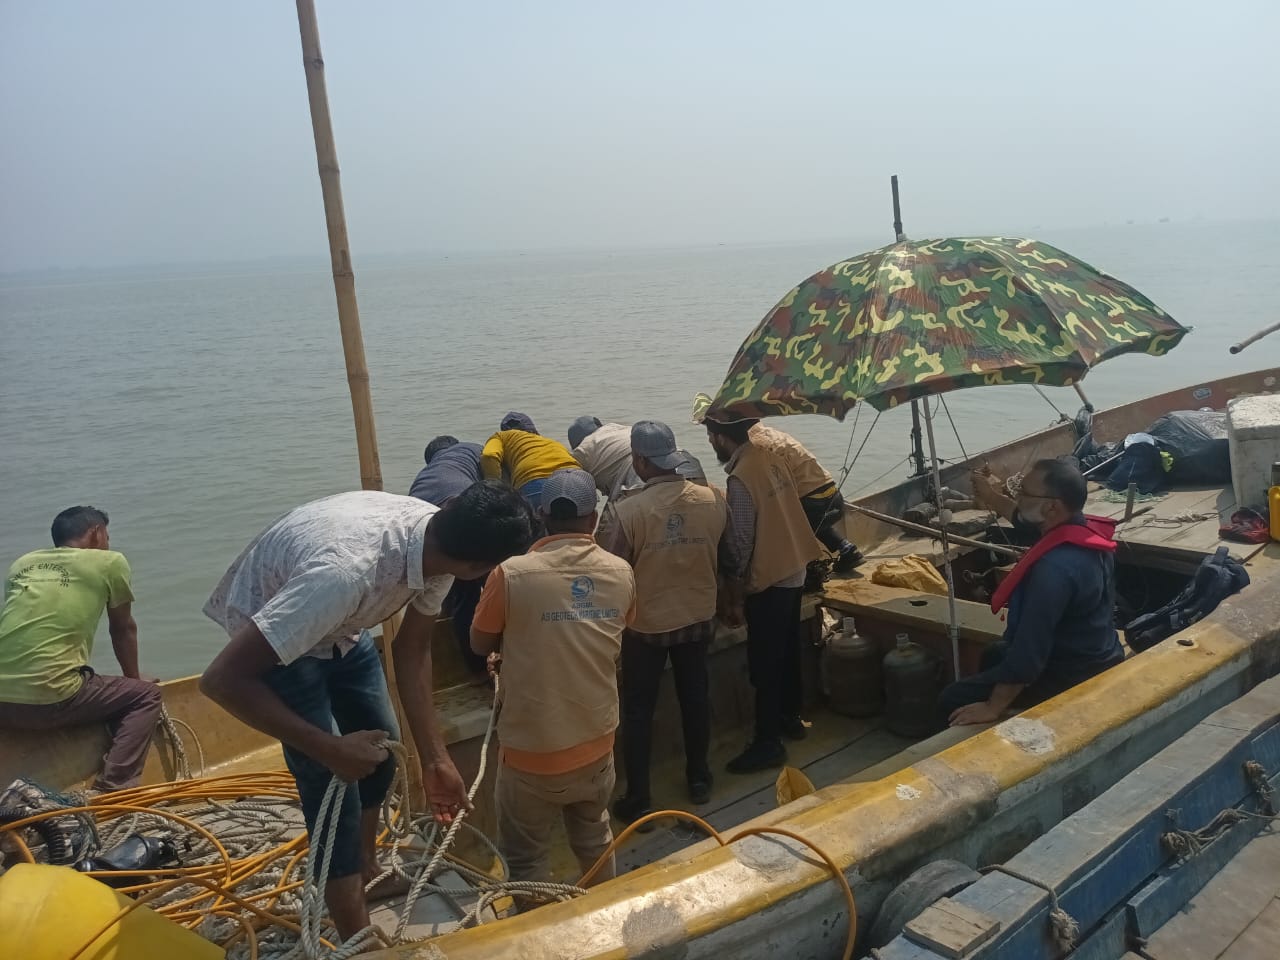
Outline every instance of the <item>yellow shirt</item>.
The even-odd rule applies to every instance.
[[[108,550],[59,547],[30,552],[13,563],[5,580],[4,605],[0,612],[0,702],[33,704],[58,703],[76,694],[84,680],[80,669],[89,663],[96,628],[105,608],[133,602],[129,566],[123,554]]]
[[[562,444],[550,438],[520,430],[505,430],[493,434],[484,445],[480,462],[482,474],[489,479],[501,479],[504,467],[509,474],[511,485],[518,489],[533,480],[545,478],[560,468],[579,468],[579,463]]]

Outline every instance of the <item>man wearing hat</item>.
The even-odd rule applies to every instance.
[[[597,542],[606,545],[612,543],[617,527],[617,506],[627,498],[642,490],[646,483],[636,472],[629,458],[624,472],[612,488],[601,514],[601,518],[596,531]],[[681,459],[675,470],[681,478],[705,487],[709,485],[705,472],[699,460],[686,449],[681,448],[677,451]],[[630,449],[630,435],[628,430],[628,449]]]
[[[749,433],[753,421],[721,422],[708,418],[704,422],[710,443],[728,474],[726,490],[735,563],[731,585],[746,595],[743,605],[746,624],[749,677],[755,690],[755,733],[745,750],[726,765],[730,773],[746,773],[783,765],[788,757],[781,738],[804,739],[807,730],[800,714],[802,697],[801,654],[799,633],[802,593],[808,563],[818,557],[821,550],[802,508],[794,481],[783,460],[753,442]]]
[[[540,502],[540,493],[544,479],[556,470],[580,466],[576,460],[562,444],[550,438],[539,435],[531,418],[526,414],[511,410],[502,418],[498,432],[491,435],[483,447],[480,460],[481,472],[486,479],[502,479],[505,473],[512,485],[536,508]]]
[[[576,419],[568,429],[569,449],[582,468],[592,475],[601,494],[608,496],[629,470],[631,465],[630,427],[625,424],[610,422],[606,423],[591,415],[584,415]]]
[[[622,821],[632,821],[650,811],[650,766],[653,715],[663,672],[669,658],[681,713],[689,798],[695,805],[709,801],[712,781],[708,759],[710,728],[707,653],[715,628],[718,557],[730,548],[726,537],[728,510],[724,499],[709,487],[690,481],[679,472],[686,461],[669,426],[657,421],[640,421],[631,428],[632,467],[644,483],[643,488],[616,505],[616,524],[607,549],[628,561],[635,570],[638,600],[637,618],[622,638],[624,762],[627,780],[627,791],[614,805],[613,811]]]
[[[562,818],[571,848],[584,872],[602,855],[612,840],[608,807],[615,783],[613,748],[619,714],[616,663],[621,650],[623,629],[635,619],[636,583],[629,564],[596,545],[591,532],[596,525],[596,487],[591,475],[578,468],[557,470],[544,480],[539,511],[548,533],[524,554],[496,566],[486,583],[472,625],[472,649],[479,655],[501,654],[502,706],[497,729],[502,750],[495,788],[499,847],[514,880],[547,880],[550,836],[556,820]],[[615,875],[611,861],[599,879]]]

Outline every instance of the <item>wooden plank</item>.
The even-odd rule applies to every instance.
[[[1149,937],[1149,951],[1163,960],[1208,960],[1221,956],[1275,900],[1280,888],[1280,835],[1263,833],[1256,837],[1172,919]],[[1264,956],[1270,957],[1275,955],[1274,949]]]
[[[909,626],[927,626],[935,630],[948,621],[947,598],[942,596],[875,584],[866,578],[829,582],[821,596],[824,605],[854,616],[864,613],[872,614],[885,620]],[[956,605],[960,637],[969,640],[986,641],[1003,636],[1004,625],[998,615],[992,613],[987,605],[958,599]]]
[[[1173,490],[1159,500],[1146,502],[1152,508],[1148,513],[1119,528],[1117,538],[1124,543],[1176,550],[1183,554],[1208,555],[1222,545],[1229,546],[1232,556],[1243,558],[1244,546],[1219,540],[1218,527],[1229,518],[1235,508],[1234,497],[1229,487],[1199,487]],[[1213,518],[1171,526],[1157,522],[1162,520],[1171,521],[1178,516],[1213,513]],[[1086,510],[1094,511],[1095,506],[1107,505],[1106,501],[1086,505]],[[1123,515],[1123,504],[1120,511],[1107,511],[1106,515],[1114,517]]]
[[[1261,821],[1248,821],[1235,825],[1193,857],[1185,861],[1172,863],[1162,868],[1156,878],[1130,899],[1127,908],[1131,928],[1138,936],[1149,937],[1172,918],[1218,874],[1221,869],[1249,844],[1262,828]]]
[[[1272,960],[1280,951],[1280,901],[1273,900],[1259,916],[1221,956],[1219,960]]]
[[[958,960],[971,954],[977,947],[993,938],[1000,929],[999,921],[945,896],[906,924],[904,931],[907,937],[938,952],[944,956]]]
[[[1111,960],[1118,956],[1123,960],[1142,960],[1134,954],[1127,952],[1129,941],[1125,911],[1117,910],[1103,922],[1101,926],[1084,938],[1070,955],[1071,960]],[[1010,955],[998,960],[1024,960]]]
[[[824,712],[815,716],[808,740],[788,745],[792,765],[802,770],[819,789],[845,779],[854,773],[900,751],[910,742],[882,730],[883,718],[850,718]],[[778,770],[770,770],[751,775],[717,778],[712,807],[694,807],[685,802],[683,791],[683,757],[666,764],[656,764],[652,772],[655,803],[693,811],[719,830],[731,830],[740,824],[777,808],[775,784]],[[658,826],[626,845],[618,854],[620,869],[632,869],[655,861],[705,839],[698,829],[681,821],[660,821]],[[722,762],[741,748],[739,739],[726,739],[713,745],[713,766],[718,768]]]

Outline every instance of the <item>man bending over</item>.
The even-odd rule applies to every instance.
[[[358,787],[347,791],[340,810],[325,897],[331,918],[344,941],[370,923],[363,887],[378,874],[375,845],[379,806],[394,775],[394,764],[382,742],[399,736],[382,666],[368,630],[406,608],[392,651],[402,704],[420,756],[427,798],[437,819],[447,824],[466,804],[466,788],[446,749],[433,706],[429,626],[454,578],[478,579],[507,557],[524,552],[531,539],[533,514],[514,490],[500,484],[480,482],[439,508],[415,498],[370,491],[339,494],[297,507],[259,535],[230,567],[203,610],[226,630],[231,640],[202,676],[200,690],[242,721],[280,740],[299,791],[309,834],[314,830],[321,802],[333,774]]]

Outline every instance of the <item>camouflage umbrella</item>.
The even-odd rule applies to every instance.
[[[840,419],[859,401],[883,410],[920,397],[975,386],[1022,383],[1059,386],[1073,385],[1098,363],[1123,353],[1165,354],[1189,332],[1132,287],[1051,246],[1033,240],[1006,238],[956,238],[899,242],[833,265],[807,279],[780,300],[742,345],[707,414],[730,419],[806,413],[824,414]]]

